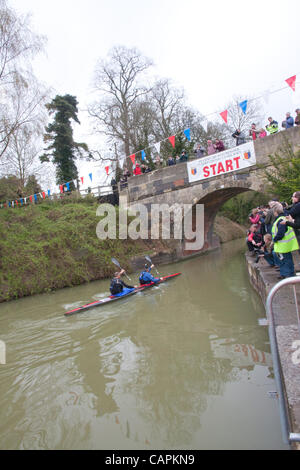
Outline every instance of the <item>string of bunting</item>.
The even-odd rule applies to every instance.
[[[290,87],[294,93],[296,90],[296,79],[297,75],[294,75],[284,80],[288,86],[272,91],[267,90],[263,95],[249,100],[245,100],[239,103],[239,106],[244,114],[246,115],[249,102],[262,98],[268,103],[269,95]],[[52,195],[49,189],[47,193],[44,191],[26,197],[0,204],[0,208],[22,206],[28,203],[28,199],[31,203],[38,201],[38,195],[43,199]],[[214,112],[204,116],[204,119],[201,124],[206,133],[207,131],[208,121],[208,117],[218,114],[227,125],[228,123],[228,108],[221,112]],[[160,153],[161,142],[169,141],[173,148],[175,149],[176,135],[182,132],[181,131],[176,134],[153,144],[158,154]],[[145,149],[143,149],[129,156],[129,157],[134,167],[137,154],[141,153],[141,160],[145,162],[147,155]],[[72,181],[59,185],[60,193],[64,193],[66,191],[70,191],[70,184],[74,182]],[[191,132],[190,128],[186,128],[183,132],[188,141],[191,141]],[[105,166],[105,170],[108,177],[109,174],[110,166]],[[81,183],[84,184],[84,177],[80,177]],[[90,180],[92,181],[92,173],[89,173]]]

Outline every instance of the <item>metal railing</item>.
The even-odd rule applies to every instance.
[[[298,323],[299,335],[300,338],[300,321],[298,303],[296,288],[296,284],[300,284],[300,277],[290,277],[279,282],[272,288],[268,295],[266,303],[266,310],[268,323],[270,343],[273,360],[274,371],[275,379],[277,387],[279,403],[279,407],[283,439],[285,444],[289,444],[293,442],[300,442],[300,433],[293,433],[290,431],[291,427],[283,385],[284,380],[281,366],[276,333],[276,328],[273,309],[273,300],[276,293],[283,287],[291,285],[293,286],[294,299],[295,303],[297,319]]]

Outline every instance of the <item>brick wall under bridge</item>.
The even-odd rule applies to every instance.
[[[213,226],[216,215],[221,206],[229,199],[243,192],[251,190],[260,192],[264,192],[265,182],[263,178],[263,170],[255,166],[190,183],[189,182],[186,163],[181,163],[176,165],[159,169],[147,174],[132,177],[128,179],[128,188],[120,192],[120,196],[126,197],[129,206],[139,202],[150,208],[152,204],[167,204],[172,205],[177,203],[182,204],[204,204],[204,246],[201,251],[207,251],[215,245],[213,234]],[[270,163],[268,155],[276,153],[287,138],[295,151],[300,149],[300,125],[277,134],[260,139],[254,142],[257,163],[266,165]],[[184,249],[184,239],[175,246],[179,256],[188,256],[196,253]]]

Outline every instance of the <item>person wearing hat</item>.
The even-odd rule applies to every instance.
[[[152,283],[157,283],[163,278],[156,278],[151,274],[151,270],[154,266],[153,263],[150,267],[148,264],[145,264],[144,270],[141,273],[139,279],[141,285]]]
[[[124,281],[121,280],[121,276],[124,274],[125,270],[123,268],[120,272],[116,272],[111,280],[110,289],[111,294],[115,296],[122,294],[122,295],[129,292],[135,288],[137,286],[131,286],[127,285]]]

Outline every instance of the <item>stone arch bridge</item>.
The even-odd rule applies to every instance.
[[[216,241],[213,236],[213,226],[216,215],[221,206],[229,199],[241,193],[251,190],[260,192],[264,191],[265,183],[262,170],[258,165],[271,165],[268,155],[276,153],[287,140],[295,151],[300,149],[300,126],[254,141],[254,147],[256,158],[256,164],[245,168],[223,173],[218,176],[207,177],[198,181],[190,182],[187,163],[182,163],[169,167],[158,169],[150,173],[132,177],[128,179],[128,187],[120,192],[120,197],[127,197],[128,206],[138,203],[142,203],[148,207],[154,204],[167,204],[172,205],[176,203],[185,204],[192,204],[194,208],[196,204],[204,204],[204,247],[199,251],[206,251],[216,246]],[[179,256],[185,257],[195,253],[185,251],[183,240],[176,247]]]

